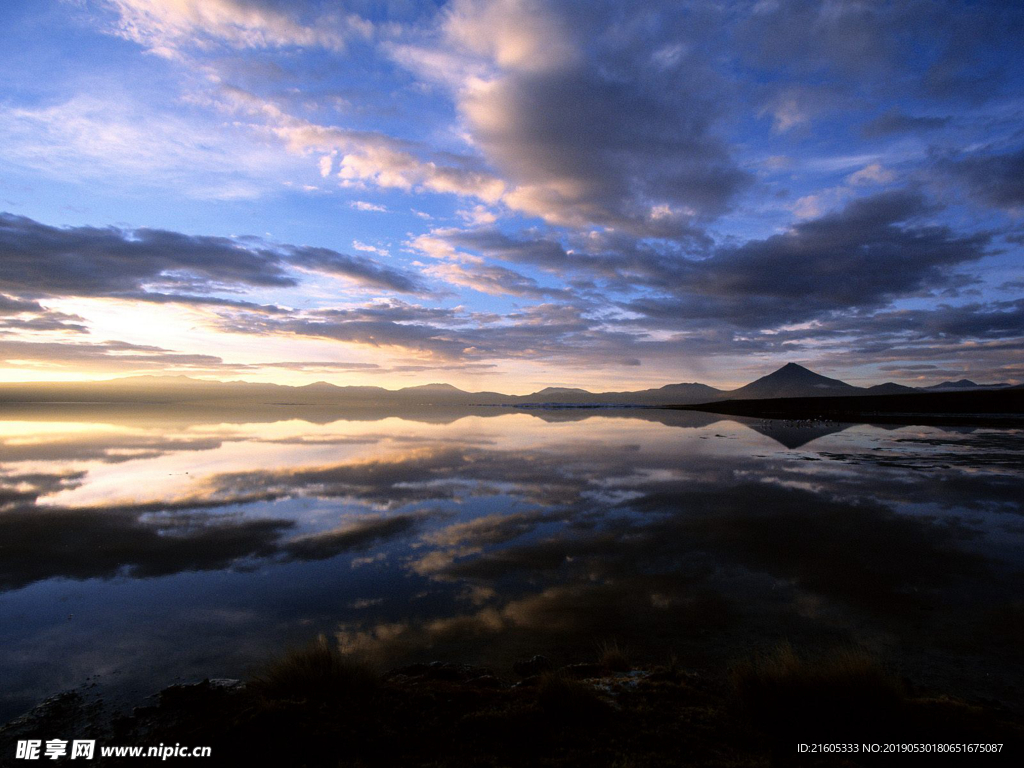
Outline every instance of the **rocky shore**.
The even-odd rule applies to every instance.
[[[632,668],[624,658],[612,655],[597,663],[578,663],[557,668],[544,657],[523,658],[506,675],[485,667],[439,662],[401,667],[382,674],[342,658],[324,645],[293,653],[250,681],[216,679],[169,687],[128,713],[113,713],[81,692],[69,692],[54,697],[0,729],[0,764],[12,764],[18,739],[95,739],[98,745],[163,745],[211,746],[212,752],[202,765],[349,766],[762,766],[783,764],[862,765],[875,759],[865,755],[798,755],[797,743],[850,740],[860,742],[999,742],[1006,754],[1019,752],[1024,733],[1016,714],[995,702],[969,702],[917,689],[855,654],[805,662],[786,650],[718,674],[666,667]],[[148,764],[159,759],[102,757],[98,751],[91,765]]]

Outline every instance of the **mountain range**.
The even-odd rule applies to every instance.
[[[182,376],[143,376],[94,382],[52,382],[0,384],[0,403],[107,403],[130,402],[167,403],[208,403],[345,406],[418,405],[481,405],[534,407],[550,405],[573,406],[627,406],[688,405],[730,400],[883,395],[1010,388],[1008,384],[983,385],[964,379],[925,388],[914,388],[890,382],[870,387],[859,387],[818,374],[798,364],[791,363],[746,385],[733,390],[723,390],[700,383],[681,383],[635,391],[592,392],[576,388],[549,387],[527,395],[508,395],[496,392],[467,392],[448,384],[429,384],[394,390],[373,386],[337,386],[323,381],[299,387],[273,384],[198,380]]]

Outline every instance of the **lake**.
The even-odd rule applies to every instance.
[[[266,659],[324,632],[346,650],[386,667],[431,659],[486,664],[504,672],[514,660],[541,653],[559,662],[591,661],[603,644],[616,643],[636,661],[717,669],[784,640],[807,651],[862,644],[921,686],[1020,704],[1023,689],[1018,654],[1024,630],[1024,431],[767,422],[658,410],[427,409],[395,415],[268,406],[260,411],[71,406],[4,410],[0,429],[0,720],[7,720],[61,689],[83,688],[110,701],[134,702],[173,682],[246,675]]]

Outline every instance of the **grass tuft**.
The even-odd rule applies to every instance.
[[[900,718],[906,699],[903,683],[887,670],[870,653],[858,648],[842,648],[815,659],[801,658],[787,642],[768,654],[759,656],[734,668],[732,676],[733,687],[739,702],[752,724],[778,737],[786,738],[795,733],[818,736],[841,733],[865,735],[869,731],[892,728]]]
[[[631,671],[632,667],[625,649],[619,646],[618,641],[604,641],[599,647],[598,662],[607,669],[614,672],[627,672]]]
[[[375,697],[381,687],[381,678],[371,667],[344,655],[322,634],[305,647],[293,650],[266,665],[248,686],[256,694],[272,700],[288,700],[338,704],[344,703],[365,702]]]

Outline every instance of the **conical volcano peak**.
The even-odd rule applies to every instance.
[[[747,398],[753,399],[787,397],[808,397],[847,394],[858,389],[839,380],[823,376],[795,363],[788,363],[777,370],[747,385],[729,393],[730,398],[742,399]]]
[[[818,376],[821,375],[799,364],[790,362],[778,369],[770,375],[772,376],[784,374],[789,375]]]

